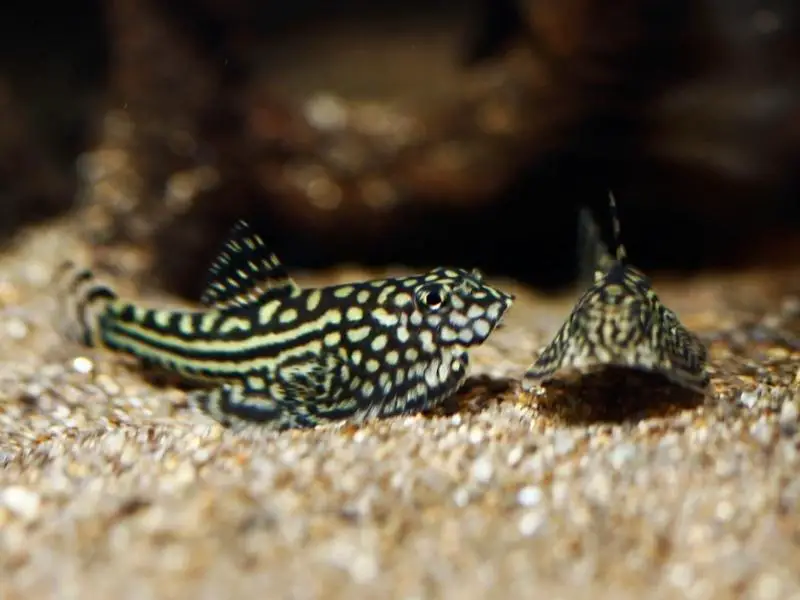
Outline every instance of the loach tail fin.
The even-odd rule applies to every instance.
[[[60,312],[59,319],[63,334],[69,339],[88,347],[101,345],[99,337],[100,331],[99,320],[109,303],[119,298],[113,288],[97,279],[92,270],[77,265],[71,261],[66,261],[59,266],[54,276],[55,282],[59,289],[59,298]]]

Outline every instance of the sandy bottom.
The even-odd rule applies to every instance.
[[[4,600],[50,598],[372,598],[615,598],[800,598],[800,457],[798,428],[800,352],[776,340],[790,302],[779,287],[786,274],[751,274],[656,285],[664,300],[696,331],[719,338],[712,345],[715,398],[692,400],[651,380],[594,388],[549,389],[538,396],[523,396],[515,382],[565,316],[575,295],[546,299],[506,282],[519,298],[504,327],[473,355],[472,378],[449,413],[401,417],[356,427],[349,424],[302,432],[232,434],[187,406],[184,390],[148,382],[136,367],[104,352],[89,353],[62,340],[54,328],[58,316],[49,274],[61,258],[84,252],[63,224],[28,232],[0,261],[0,595]],[[616,406],[615,411],[572,410],[586,404]],[[752,324],[771,310],[773,330]],[[319,276],[324,280],[342,279],[342,273]]]

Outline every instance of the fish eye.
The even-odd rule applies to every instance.
[[[440,307],[443,303],[443,298],[441,293],[436,290],[432,290],[425,295],[425,301],[426,305],[430,308],[436,309]]]
[[[418,299],[421,305],[430,310],[439,310],[445,303],[448,295],[446,289],[440,285],[432,285],[421,289],[417,294]]]

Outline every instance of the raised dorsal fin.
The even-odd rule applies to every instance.
[[[244,220],[239,220],[232,228],[222,249],[209,267],[209,279],[200,301],[207,306],[223,309],[239,306],[245,306],[265,297],[277,297],[291,294],[299,288],[288,274],[276,255],[269,250],[261,237],[251,229],[250,225]]]
[[[600,281],[613,265],[614,260],[601,238],[600,229],[589,208],[584,206],[579,210],[578,221],[577,249],[578,257],[578,285],[583,288]]]
[[[609,213],[612,229],[612,240],[614,247],[614,255],[610,252],[608,246],[603,242],[600,228],[589,209],[585,206],[580,209],[578,221],[578,280],[581,287],[599,283],[612,272],[618,275],[626,271],[631,267],[628,261],[627,251],[621,240],[621,228],[614,195],[609,190]]]
[[[609,209],[612,227],[612,238],[615,248],[615,258],[617,262],[623,265],[627,265],[628,260],[626,248],[625,247],[621,240],[621,227],[618,215],[616,203],[613,193],[609,189]]]

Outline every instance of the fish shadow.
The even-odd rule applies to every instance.
[[[447,399],[438,407],[425,412],[426,417],[448,417],[458,414],[478,414],[483,412],[494,402],[500,402],[513,395],[518,387],[518,381],[512,378],[504,377],[499,378],[486,375],[469,376],[457,393]]]
[[[138,373],[141,378],[154,388],[159,389],[175,388],[185,392],[189,392],[210,387],[213,384],[192,380],[157,366],[145,364],[139,364],[132,367]]]
[[[668,417],[687,410],[693,410],[704,404],[707,394],[678,385],[661,374],[622,367],[606,367],[601,370],[566,379],[556,379],[543,384],[538,391],[528,392],[540,414],[558,419],[569,425],[584,425],[600,423],[618,424],[643,421],[647,419]]]
[[[670,416],[699,407],[704,403],[705,395],[674,383],[661,374],[620,367],[607,367],[596,372],[549,381],[533,392],[520,393],[520,381],[514,377],[470,376],[458,391],[438,406],[422,412],[426,418],[451,417],[455,415],[476,415],[484,412],[492,405],[507,401],[517,401],[522,397],[531,398],[540,415],[560,420],[567,425],[584,425],[600,423],[616,424]],[[173,387],[189,393],[209,387],[202,382],[189,381],[157,367],[148,366],[139,371],[149,384],[157,388]]]

